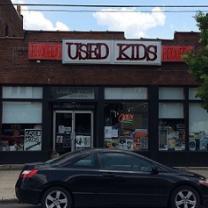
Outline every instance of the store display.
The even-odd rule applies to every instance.
[[[208,151],[208,133],[207,135],[205,131],[198,131],[200,132],[195,132],[190,134],[189,137],[189,150],[192,151]]]
[[[145,119],[146,113],[146,104],[136,104],[124,103],[123,106],[112,105],[107,107],[105,121],[107,125],[104,128],[104,139],[105,137],[104,143],[105,147],[110,148],[115,148],[132,151],[143,151],[148,150],[148,139],[147,120]],[[140,128],[145,127],[147,128]]]
[[[162,119],[160,120],[159,133],[159,149],[163,151],[178,151],[185,150],[185,126],[182,119]]]

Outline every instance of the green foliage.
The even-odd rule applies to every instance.
[[[184,59],[187,64],[188,64],[190,71],[200,86],[199,85],[197,96],[201,98],[204,102],[203,103],[204,108],[208,110],[208,12],[207,14],[200,12],[195,16],[195,18],[200,31],[200,35],[199,48],[198,48],[192,52],[185,55],[184,54]]]

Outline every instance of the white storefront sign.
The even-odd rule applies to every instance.
[[[161,41],[140,41],[106,40],[77,40],[71,39],[73,40],[63,40],[62,51],[62,60],[63,64],[124,64],[145,65],[161,65]]]

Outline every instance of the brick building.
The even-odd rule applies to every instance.
[[[175,32],[173,40],[158,40],[143,39],[131,40],[125,39],[123,32],[60,32],[38,31],[24,31],[22,18],[12,6],[1,6],[0,24],[4,25],[0,34],[0,124],[0,163],[19,163],[46,160],[55,152],[62,153],[84,148],[95,147],[119,148],[137,152],[164,163],[171,165],[205,165],[208,152],[208,114],[201,106],[201,101],[195,96],[197,83],[193,79],[181,57],[184,52],[192,50],[197,46],[199,34],[192,32]],[[12,2],[4,0],[7,4]]]

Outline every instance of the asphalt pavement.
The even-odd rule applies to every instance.
[[[36,206],[27,204],[23,204],[16,202],[7,201],[7,203],[5,200],[4,202],[0,202],[0,208],[41,208],[41,206]]]
[[[32,205],[24,204],[13,202],[0,202],[0,208],[41,208],[41,206],[36,206]],[[159,206],[158,208],[160,208]]]

